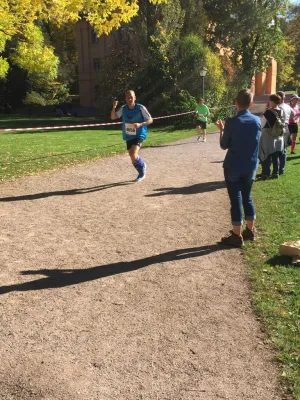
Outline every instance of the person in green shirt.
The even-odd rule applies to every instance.
[[[203,137],[202,141],[206,143],[206,137],[207,121],[209,114],[209,108],[204,104],[204,100],[202,98],[198,100],[200,101],[197,105],[197,111],[196,109],[197,116],[196,127],[198,136],[197,141],[200,141],[201,134],[202,132]]]

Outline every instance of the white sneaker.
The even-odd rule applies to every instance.
[[[206,142],[206,137],[203,137],[203,142]]]

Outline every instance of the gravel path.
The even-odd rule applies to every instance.
[[[126,154],[67,169],[24,178],[1,184],[1,223],[0,242],[1,250],[0,399],[95,400],[206,400],[225,399],[282,400],[287,398],[281,391],[279,384],[280,371],[269,343],[251,308],[249,284],[240,249],[224,249],[215,242],[230,228],[229,203],[223,181],[222,169],[223,151],[218,148],[218,134],[210,134],[207,143],[196,143],[195,138],[141,150],[141,154],[148,165],[148,178],[139,184],[132,183],[135,173]]]

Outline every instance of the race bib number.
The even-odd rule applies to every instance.
[[[125,126],[125,130],[127,135],[132,136],[136,136],[136,129],[133,124],[130,124],[126,123]]]

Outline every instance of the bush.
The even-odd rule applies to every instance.
[[[159,115],[169,115],[183,113],[192,111],[196,110],[196,99],[192,96],[187,91],[183,90],[179,90],[178,92],[166,93],[162,93],[161,102],[159,108]],[[185,115],[176,117],[173,117],[167,122],[178,125],[185,124],[189,124],[193,122],[195,116],[196,115],[192,114]],[[155,113],[155,108],[151,111]]]

